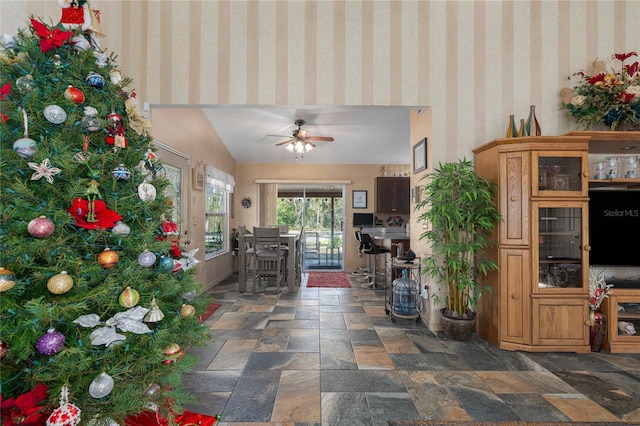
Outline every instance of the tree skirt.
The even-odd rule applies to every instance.
[[[346,275],[342,272],[310,272],[307,283],[307,288],[350,288],[351,286],[349,280]]]

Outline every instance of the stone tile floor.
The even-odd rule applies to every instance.
[[[390,420],[409,419],[499,421],[503,420],[542,421],[623,422],[640,425],[640,354],[582,353],[529,353],[502,351],[489,345],[477,336],[466,342],[452,341],[431,332],[420,322],[398,319],[394,325],[385,312],[384,291],[364,289],[356,282],[351,289],[306,288],[304,279],[301,287],[294,293],[238,293],[237,275],[211,289],[217,303],[223,305],[206,321],[212,337],[210,345],[191,349],[201,358],[196,370],[185,377],[186,387],[200,397],[199,402],[186,408],[205,414],[221,414],[221,426],[276,425],[383,426]]]

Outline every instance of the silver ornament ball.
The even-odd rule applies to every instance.
[[[63,108],[57,105],[53,104],[54,105],[49,105],[44,108],[43,114],[47,121],[53,124],[61,124],[65,122],[67,118],[67,114]]]

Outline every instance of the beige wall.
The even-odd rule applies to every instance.
[[[140,101],[152,104],[285,105],[427,105],[433,107],[433,159],[448,162],[464,155],[471,157],[472,148],[504,135],[509,114],[525,118],[530,104],[535,104],[543,135],[561,134],[575,127],[559,108],[558,93],[571,73],[584,68],[597,57],[606,59],[619,52],[640,51],[640,0],[488,1],[307,1],[291,0],[115,1],[93,0],[94,7],[102,10],[103,47],[116,53],[123,72],[134,79]],[[61,13],[56,1],[1,1],[1,31],[11,34],[33,14],[57,22]]]
[[[236,175],[236,164],[224,145],[199,108],[152,108],[150,117],[153,125],[153,132],[155,139],[183,153],[191,159],[191,169],[195,167],[203,168],[208,164],[232,175]],[[198,272],[197,279],[202,282],[208,287],[217,283],[232,273],[235,259],[228,253],[205,261],[204,250],[204,227],[205,195],[204,191],[191,190],[184,198],[188,204],[189,216],[183,225],[188,228],[188,235],[185,239],[190,241],[189,249],[199,248],[196,258],[201,261],[198,265]],[[185,178],[190,179],[192,175],[188,169]]]

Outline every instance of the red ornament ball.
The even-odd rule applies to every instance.
[[[44,335],[38,340],[36,344],[36,348],[38,352],[44,355],[53,355],[60,351],[64,346],[65,340],[65,336],[61,333],[56,331],[52,328],[50,328],[45,335]]]
[[[29,233],[34,237],[39,238],[44,238],[49,236],[55,231],[55,226],[53,222],[49,219],[44,216],[41,216],[37,218],[30,221],[27,228]]]
[[[4,341],[0,341],[0,360],[4,359],[6,356],[9,350],[9,345]]]
[[[117,253],[109,248],[105,248],[98,256],[98,262],[103,268],[107,269],[112,267],[116,265],[119,261],[119,257]]]
[[[66,90],[65,89],[64,96],[68,101],[78,104],[82,104],[85,100],[85,96],[82,91],[76,88],[71,85],[70,84]]]

